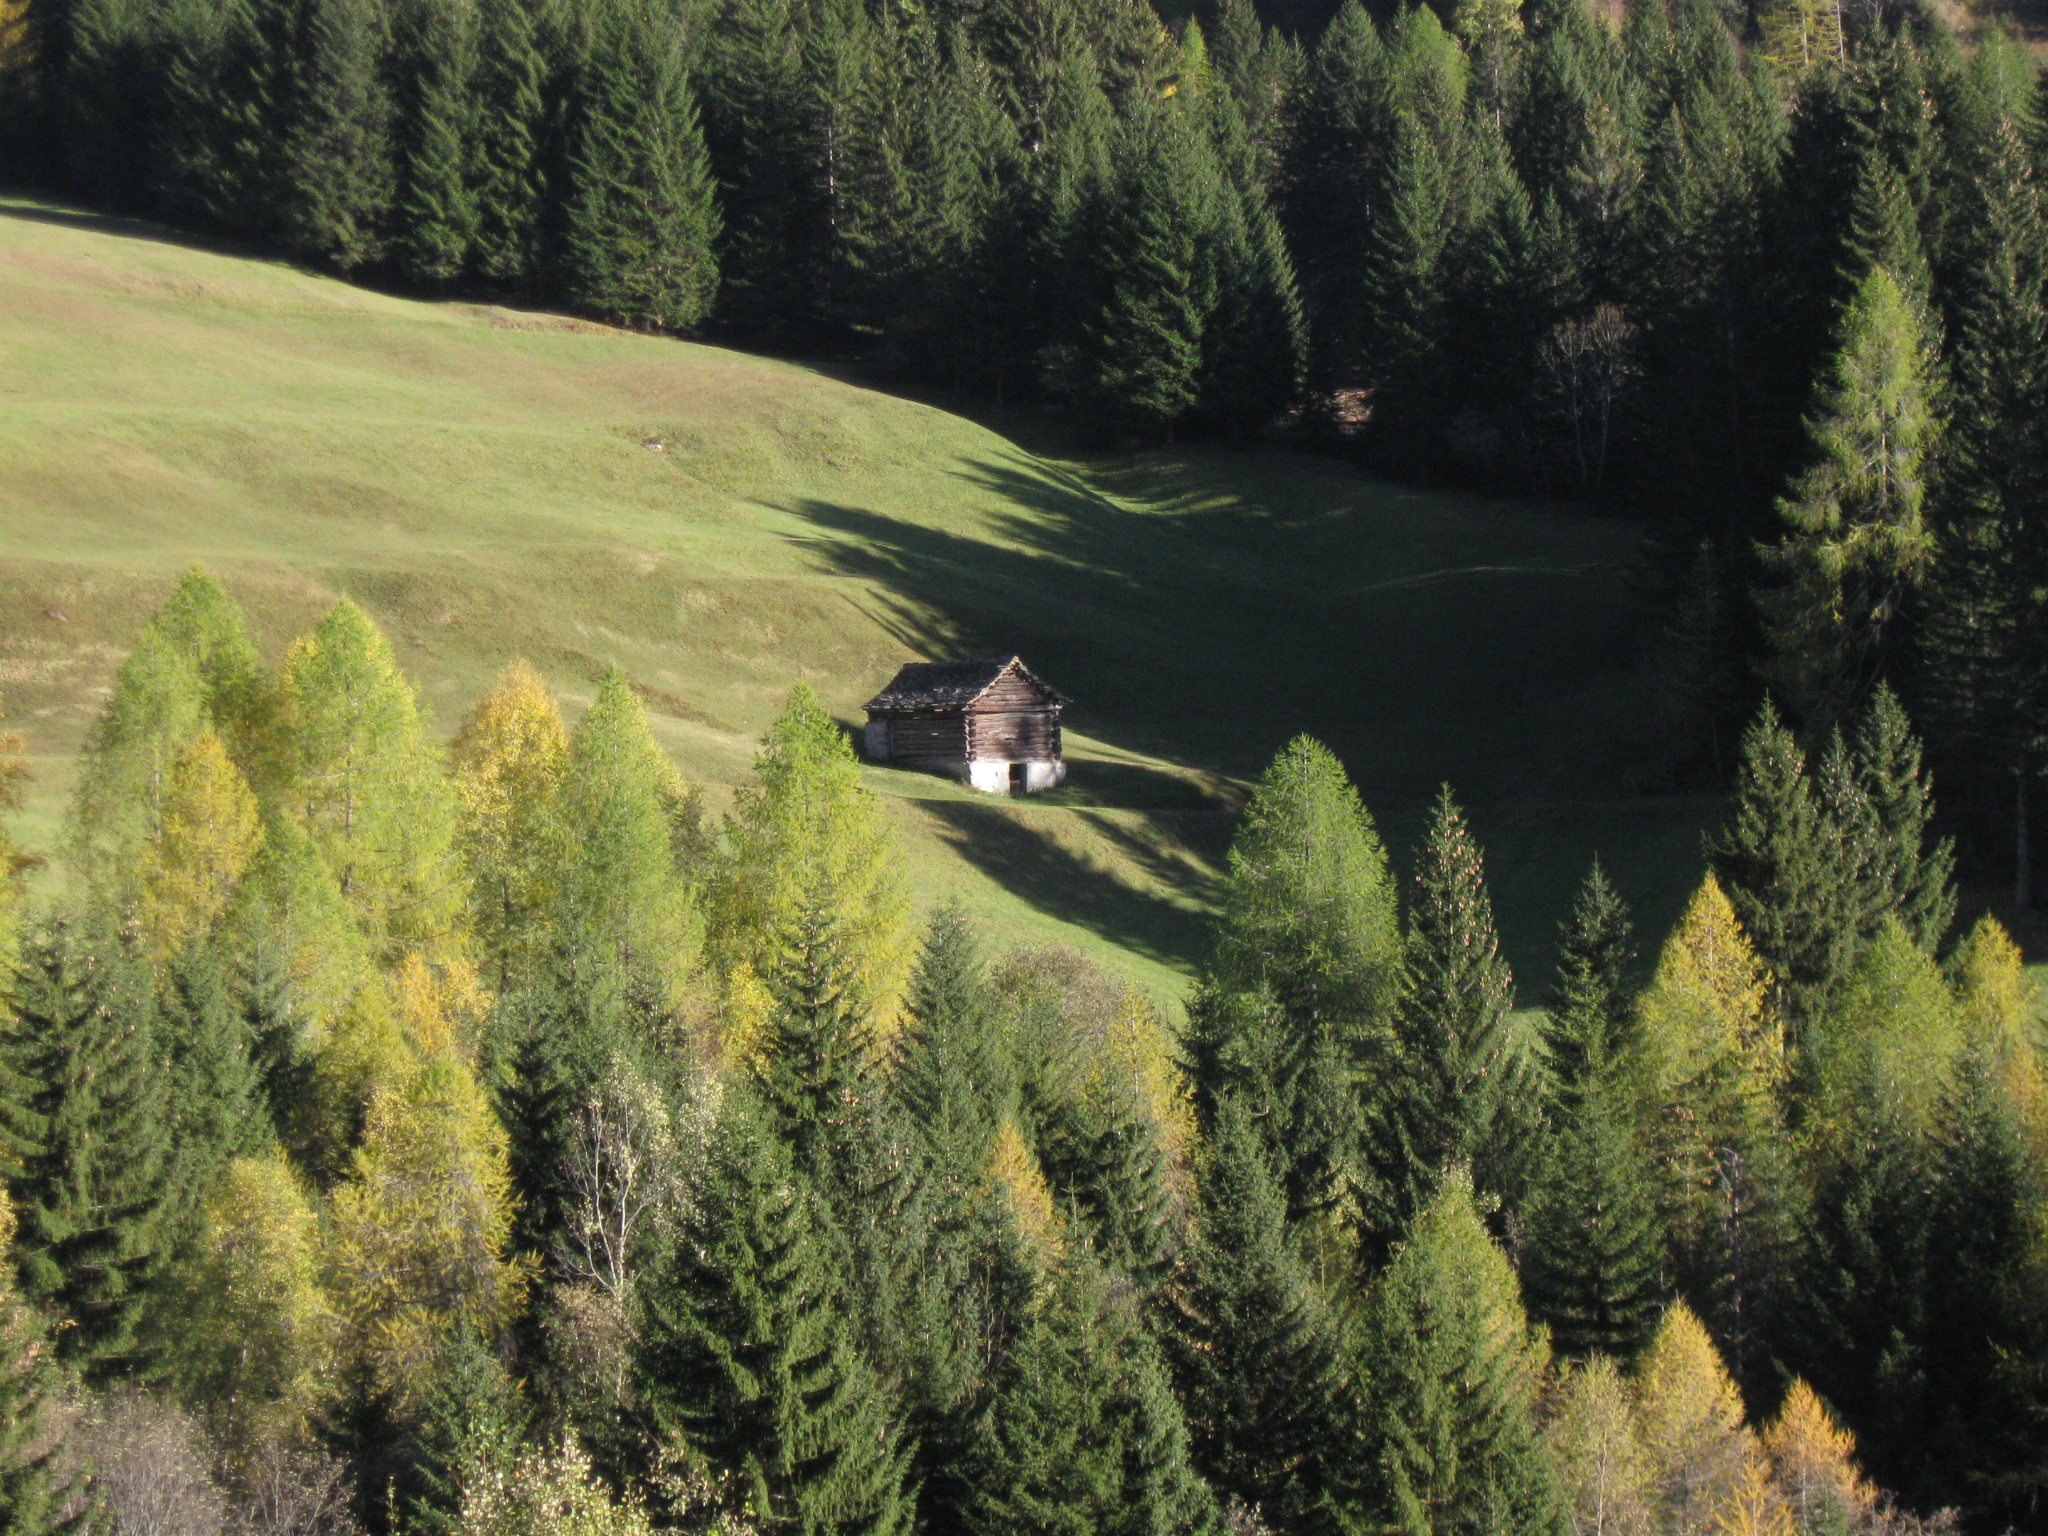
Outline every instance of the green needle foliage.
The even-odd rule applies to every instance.
[[[1192,1003],[1186,1045],[1198,1113],[1207,1125],[1225,1096],[1238,1096],[1264,1123],[1293,1221],[1339,1201],[1364,1128],[1356,1074],[1387,1058],[1403,962],[1394,887],[1374,824],[1336,758],[1311,738],[1301,736],[1284,748],[1260,780],[1232,845],[1214,958]]]
[[[1928,360],[1930,344],[1911,301],[1892,272],[1874,263],[1863,276],[1841,318],[1816,409],[1807,423],[1815,460],[1777,504],[1788,533],[1761,554],[1774,584],[1759,595],[1775,656],[1771,678],[1808,722],[1825,723],[1840,717],[1864,689],[1885,628],[1924,575],[1931,544],[1923,516],[1928,463],[1940,433]]]
[[[1409,919],[1406,990],[1402,1000],[1393,1068],[1372,1112],[1369,1154],[1377,1186],[1370,1197],[1368,1224],[1384,1235],[1403,1229],[1434,1199],[1437,1181],[1455,1165],[1474,1165],[1488,1194],[1513,1194],[1532,1125],[1531,1063],[1508,1026],[1513,997],[1512,975],[1501,956],[1481,854],[1447,785],[1438,795],[1418,862]]]
[[[1200,1172],[1200,1231],[1170,1296],[1166,1343],[1189,1419],[1195,1464],[1219,1494],[1256,1508],[1269,1530],[1289,1536],[1354,1531],[1362,1520],[1371,1490],[1368,1427],[1359,1403],[1360,1383],[1337,1308],[1328,1300],[1290,1239],[1285,1201],[1245,1107],[1226,1099],[1207,1137]]]
[[[614,323],[646,329],[684,330],[696,326],[708,312],[717,282],[715,250],[721,232],[681,38],[673,25],[637,0],[621,0],[604,14],[586,65],[575,123],[569,175],[573,189],[565,209],[561,277],[565,294],[575,306]]]
[[[4,1039],[7,1097],[0,1105],[7,1145],[20,1150],[8,1178],[19,1221],[15,1250],[28,1296],[59,1311],[69,1324],[59,1336],[59,1357],[97,1378],[120,1375],[138,1365],[139,1330],[176,1232],[170,1229],[179,1171],[146,974],[108,945],[59,927],[35,938],[28,947]]]
[[[717,1128],[707,1178],[667,1266],[651,1278],[637,1359],[642,1389],[657,1420],[720,1465],[741,1472],[753,1510],[771,1529],[858,1530],[885,1536],[910,1529],[913,1503],[905,1487],[907,1460],[894,1405],[853,1342],[812,1194],[761,1112],[736,1094]]]
[[[1566,1527],[1554,1476],[1537,1438],[1536,1401],[1549,1353],[1541,1336],[1530,1331],[1512,1269],[1477,1217],[1469,1178],[1459,1169],[1444,1178],[1390,1267],[1375,1285],[1368,1306],[1366,1363],[1378,1449],[1376,1458],[1393,1529],[1416,1533],[1561,1533]]]
[[[1003,1536],[1055,1531],[1080,1536],[1165,1530],[1205,1533],[1218,1528],[1214,1496],[1189,1464],[1186,1426],[1151,1338],[1126,1299],[1114,1296],[1103,1273],[1081,1256],[1073,1256],[1048,1282],[1049,1293],[1023,1326],[996,1377],[989,1423],[971,1456],[966,1529]]]
[[[970,1178],[988,1165],[998,1128],[1016,1097],[973,927],[956,902],[938,907],[929,921],[906,1003],[904,1022],[895,1042],[892,1095],[935,1159],[956,1178]]]
[[[21,1294],[11,1264],[0,1264],[0,1527],[14,1536],[47,1536],[91,1527],[91,1500],[79,1498],[75,1475],[65,1462],[69,1417],[61,1396],[67,1383],[53,1353],[45,1319]],[[0,1254],[13,1251],[17,1225],[10,1200],[0,1193]]]

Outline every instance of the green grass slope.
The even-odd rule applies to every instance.
[[[184,568],[201,561],[238,594],[273,655],[340,593],[355,596],[387,627],[440,727],[452,725],[509,657],[528,656],[577,708],[608,661],[636,679],[667,745],[717,804],[747,772],[755,739],[799,677],[848,720],[904,659],[1014,650],[1070,695],[1070,785],[1030,803],[987,799],[929,777],[869,769],[903,827],[920,898],[953,892],[1016,940],[1079,944],[1165,995],[1200,957],[1219,859],[1244,782],[1292,732],[1315,731],[1349,762],[1402,863],[1434,786],[1456,784],[1490,853],[1506,939],[1534,999],[1557,915],[1594,850],[1610,862],[1654,935],[1698,873],[1699,802],[1630,796],[1629,767],[1645,744],[1633,639],[1653,623],[1629,580],[1635,536],[1616,525],[1509,504],[1393,489],[1313,457],[1191,449],[1092,459],[1029,447],[1037,417],[991,426],[793,364],[485,305],[405,301],[91,215],[0,200],[0,693],[33,758],[30,841],[52,840],[82,735],[134,630]]]

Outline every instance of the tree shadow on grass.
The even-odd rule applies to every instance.
[[[1209,914],[1188,902],[1137,888],[1083,857],[1002,804],[932,800],[920,805],[939,825],[939,835],[960,857],[1009,893],[1043,913],[1082,928],[1107,941],[1170,967],[1191,972],[1207,953],[1210,942]],[[1119,828],[1119,844],[1127,853],[1146,842],[1127,828]],[[1156,845],[1146,851],[1156,867],[1167,861],[1167,855]]]

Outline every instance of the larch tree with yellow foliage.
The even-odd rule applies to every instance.
[[[675,766],[653,737],[642,705],[625,675],[614,668],[604,678],[589,712],[572,733],[555,806],[555,876],[548,918],[557,1002],[611,1044],[647,1031],[675,1009],[700,956],[701,928],[681,844],[695,803]]]
[[[471,927],[488,982],[502,995],[519,979],[528,979],[547,947],[549,907],[560,849],[555,821],[556,803],[569,759],[569,738],[553,695],[530,664],[516,660],[466,718],[451,747],[451,779],[459,810],[456,844],[468,878]]]
[[[342,1321],[340,1349],[378,1389],[399,1398],[423,1382],[455,1329],[468,1328],[490,1339],[511,1323],[524,1301],[529,1275],[510,1253],[512,1191],[505,1132],[452,1039],[417,1040],[418,1059],[400,1080],[378,1086],[346,1180],[331,1195],[325,1261],[328,1288]]]
[[[1639,1365],[1635,1383],[1637,1435],[1662,1528],[1672,1536],[1706,1536],[1735,1513],[1753,1471],[1761,1465],[1761,1450],[1747,1426],[1744,1402],[1708,1332],[1691,1309],[1681,1302],[1673,1305]]]
[[[140,862],[139,927],[149,954],[158,962],[168,961],[211,933],[228,908],[265,840],[258,801],[217,733],[209,728],[179,750],[172,763],[156,835],[144,848]]]
[[[1798,1217],[1799,1189],[1785,1161],[1785,1133],[1779,1098],[1786,1071],[1783,1036],[1768,1008],[1767,975],[1719,884],[1710,874],[1695,893],[1661,952],[1653,978],[1639,1002],[1636,1078],[1648,1099],[1647,1115],[1675,1280],[1712,1317],[1743,1361],[1779,1299]]]
[[[859,783],[859,766],[848,741],[808,688],[799,685],[756,760],[757,783],[739,790],[708,892],[711,953],[727,975],[747,966],[765,986],[775,1006],[760,1053],[762,1095],[790,1139],[799,1169],[816,1178],[840,1161],[828,1149],[843,1147],[898,998],[910,947],[909,905],[896,844],[876,798]]]
[[[1596,1354],[1585,1361],[1565,1366],[1550,1395],[1550,1415],[1543,1431],[1576,1536],[1650,1536],[1658,1530],[1651,1467],[1640,1441],[1631,1385],[1611,1358]]]
[[[391,956],[408,948],[459,949],[466,901],[454,852],[455,810],[436,755],[425,741],[413,689],[400,672],[388,642],[360,607],[344,598],[312,632],[293,643],[282,676],[283,805],[310,835],[375,952]]]

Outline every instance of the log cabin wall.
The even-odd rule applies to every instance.
[[[958,713],[948,715],[928,716],[895,716],[889,719],[889,754],[891,759],[901,761],[933,760],[957,763],[965,759],[968,753],[968,732],[965,718]]]
[[[1056,714],[1033,700],[1031,708],[987,708],[987,700],[979,701],[969,718],[965,752],[970,761],[1054,761],[1062,754],[1061,730]]]

